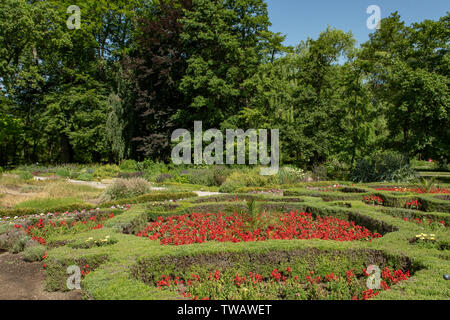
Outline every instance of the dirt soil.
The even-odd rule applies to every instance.
[[[43,263],[39,262],[29,263],[22,260],[22,256],[19,254],[12,254],[5,252],[0,252],[0,300],[81,300],[81,290],[76,290],[68,292],[47,292],[44,290],[45,276],[45,272],[42,267]]]

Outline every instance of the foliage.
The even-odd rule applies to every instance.
[[[31,245],[33,246],[29,246],[23,251],[22,256],[25,261],[30,262],[42,261],[45,256],[46,250],[45,246],[39,245]]]
[[[123,171],[128,172],[132,172],[136,171],[138,164],[137,166],[137,162],[131,159],[127,160],[125,160],[120,163],[119,166],[120,170]]]
[[[140,178],[132,178],[128,179],[116,179],[112,185],[105,191],[104,197],[107,201],[111,200],[115,200],[140,196],[149,193],[151,189],[151,185],[147,180]]]
[[[291,184],[295,183],[300,182],[304,179],[305,179],[306,175],[304,171],[300,169],[292,167],[286,166],[281,168],[280,168],[277,175],[278,175],[278,179],[280,184]]]
[[[120,171],[120,168],[116,165],[108,165],[110,164],[99,167],[93,174],[95,178],[100,179],[116,177]]]
[[[94,179],[93,175],[88,173],[80,173],[82,174],[78,175],[76,179],[82,181],[93,181]]]
[[[351,174],[351,179],[356,182],[365,182],[388,181],[403,182],[413,180],[416,176],[414,170],[411,169],[407,163],[403,155],[393,152],[383,152],[385,153],[376,154],[369,158],[358,161]]]

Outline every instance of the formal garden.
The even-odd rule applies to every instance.
[[[359,1],[236,0],[0,0],[0,299],[103,300],[445,300],[450,298],[450,124],[449,65],[450,15],[443,1],[431,4],[381,1],[376,6]]]
[[[39,262],[45,273],[45,291],[67,291],[68,267],[77,265],[81,273],[81,293],[83,299],[206,299],[293,300],[444,299],[450,296],[449,288],[443,275],[449,272],[450,224],[450,185],[443,174],[440,181],[417,177],[409,183],[384,182],[360,183],[349,181],[313,181],[314,173],[283,166],[276,176],[259,176],[257,168],[214,166],[184,168],[149,162],[124,161],[120,165],[92,166],[70,165],[50,167],[23,166],[1,175],[0,250],[17,254],[30,263]],[[370,265],[379,267],[380,287],[373,289],[366,287],[373,270],[367,271]]]

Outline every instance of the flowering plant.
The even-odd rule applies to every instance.
[[[151,223],[143,230],[137,233],[137,237],[145,237],[151,240],[159,240],[162,245],[184,245],[209,241],[228,242],[247,242],[271,240],[317,239],[341,241],[370,240],[382,237],[379,233],[371,233],[368,229],[351,222],[331,217],[313,217],[311,213],[293,211],[284,214],[274,221],[269,220],[265,224],[262,220],[258,225],[268,225],[264,227],[251,228],[253,219],[261,220],[264,216],[253,217],[246,214],[235,213],[229,216],[222,213],[206,214],[193,213],[180,216],[158,217],[156,221]],[[273,219],[273,217],[266,218]]]
[[[361,273],[355,274],[355,270],[347,270],[344,275],[331,272],[317,276],[314,271],[309,271],[304,277],[294,273],[291,267],[281,269],[275,268],[268,274],[263,274],[253,271],[243,275],[239,273],[223,272],[217,270],[206,275],[192,274],[187,279],[180,276],[162,275],[160,280],[154,281],[158,289],[174,291],[186,298],[197,300],[235,300],[276,300],[280,299],[293,300],[341,299],[366,300],[373,298],[383,291],[390,290],[391,286],[408,279],[410,275],[409,271],[405,272],[398,270],[392,271],[386,266],[382,271],[380,289],[367,289],[364,286],[369,275],[364,268]]]
[[[364,196],[363,202],[370,205],[383,205],[383,199],[381,197],[377,196]]]
[[[409,202],[406,202],[405,204],[405,208],[409,209],[418,210],[421,208],[422,204],[417,200],[413,200]]]

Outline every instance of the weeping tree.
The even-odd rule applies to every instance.
[[[106,130],[107,140],[111,146],[111,154],[110,161],[119,162],[124,159],[125,147],[125,142],[123,136],[124,125],[123,118],[123,109],[121,100],[118,95],[113,93],[108,98],[108,105],[110,106],[111,110],[107,118],[106,125]]]

